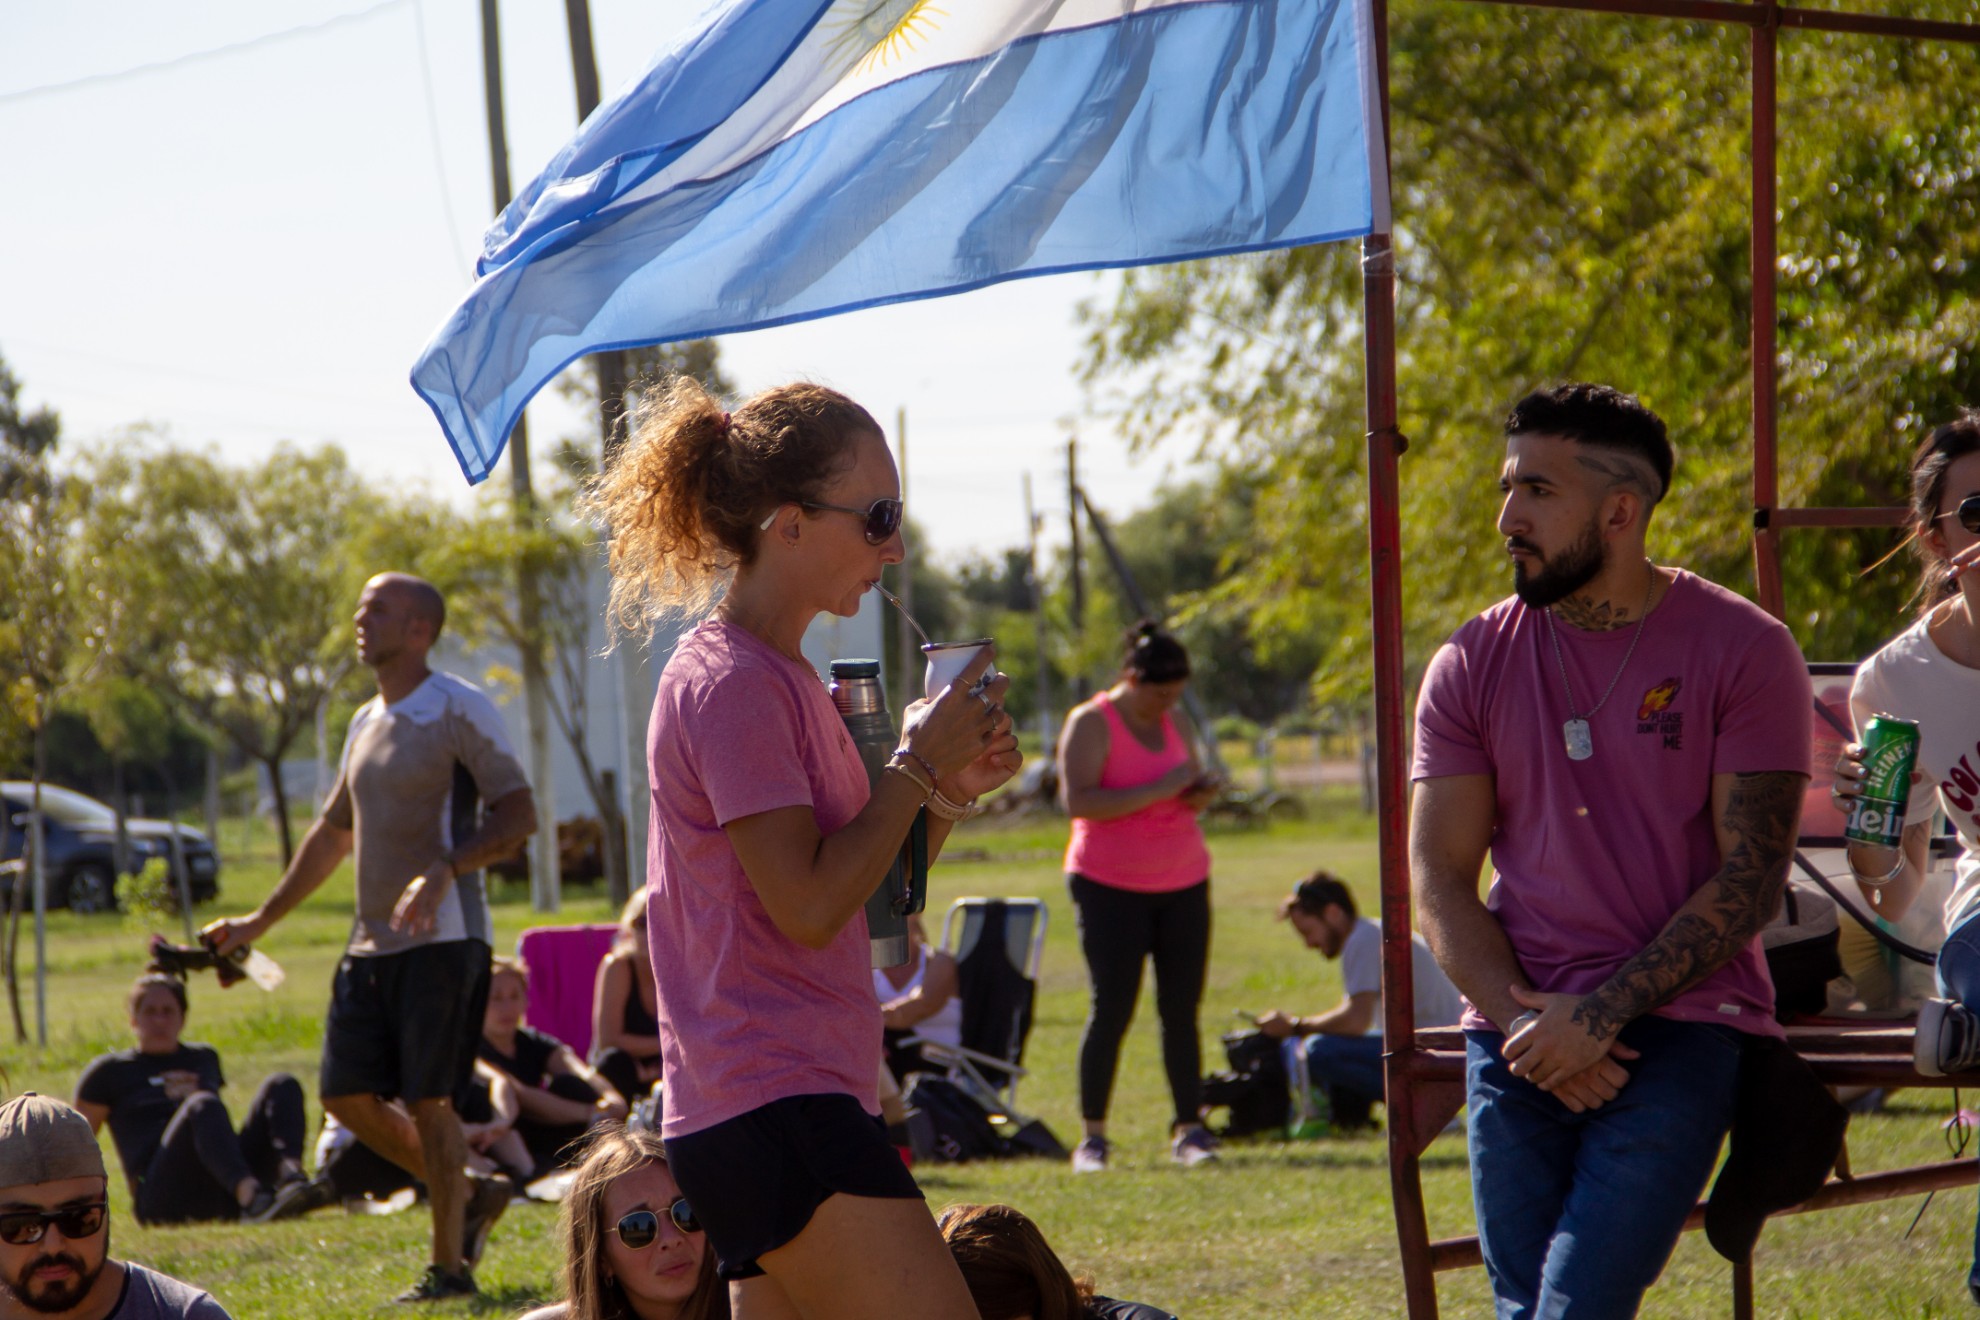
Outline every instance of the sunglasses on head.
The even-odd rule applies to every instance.
[[[93,1236],[103,1228],[107,1207],[106,1201],[48,1211],[25,1211],[0,1214],[0,1242],[16,1246],[31,1245],[39,1242],[45,1237],[48,1226],[53,1224],[67,1240],[79,1240]]]
[[[1980,494],[1965,497],[1955,510],[1939,515],[1940,518],[1956,518],[1961,526],[1970,533],[1980,534]]]
[[[618,1221],[614,1228],[625,1247],[635,1250],[642,1249],[652,1244],[659,1236],[659,1216],[655,1211],[642,1209],[631,1212]],[[684,1234],[701,1232],[701,1226],[686,1198],[676,1198],[667,1209],[668,1216],[678,1230]]]
[[[811,511],[835,511],[860,517],[864,521],[863,534],[870,545],[881,545],[891,539],[901,528],[904,516],[903,500],[885,496],[862,508],[810,501],[791,501],[802,508]],[[768,530],[777,515],[774,509],[759,525],[760,530]]]

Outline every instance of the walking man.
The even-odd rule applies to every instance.
[[[1654,566],[1645,555],[1647,522],[1669,487],[1674,458],[1661,420],[1629,395],[1583,383],[1529,394],[1508,416],[1499,528],[1512,561],[1515,595],[1462,626],[1431,660],[1418,700],[1411,843],[1414,901],[1427,942],[1465,997],[1471,1176],[1482,1247],[1501,1320],[1631,1316],[1667,1261],[1731,1123],[1743,1039],[1777,1034],[1770,981],[1754,936],[1776,907],[1790,861],[1810,757],[1811,692],[1804,661],[1787,628],[1745,600],[1684,570]],[[1484,903],[1476,880],[1489,851],[1495,872]]]
[[[488,994],[493,931],[479,867],[508,854],[537,827],[532,794],[493,703],[471,684],[428,668],[427,657],[445,622],[444,601],[433,585],[410,575],[386,572],[366,583],[355,618],[359,660],[373,670],[379,692],[353,715],[333,795],[272,894],[249,916],[214,921],[204,935],[221,954],[260,938],[318,887],[355,850],[357,911],[350,942],[336,974],[326,1025],[320,1087],[323,1106],[366,1145],[426,1182],[433,1218],[433,1262],[401,1302],[474,1295],[471,1268],[510,1195],[507,1180],[466,1175],[467,1146],[451,1101],[471,1072]]]
[[[0,1320],[105,1320],[112,1316],[159,1320],[229,1320],[228,1313],[206,1293],[141,1265],[109,1259],[109,1218],[106,1169],[92,1126],[81,1113],[56,1100],[28,1092],[0,1107]]]

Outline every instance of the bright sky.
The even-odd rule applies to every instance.
[[[477,0],[188,0],[65,0],[54,4],[0,4],[0,147],[8,197],[0,207],[0,351],[24,385],[26,402],[58,409],[70,444],[98,441],[140,421],[161,426],[181,445],[214,445],[234,460],[258,459],[280,441],[340,443],[369,478],[455,500],[466,488],[435,422],[406,380],[416,354],[462,294],[491,211]],[[1110,289],[1106,276],[1076,275],[1019,281],[974,293],[725,338],[723,364],[745,391],[803,376],[845,389],[891,428],[898,409],[908,412],[910,509],[944,558],[1023,542],[1022,473],[1031,473],[1051,541],[1064,538],[1064,440],[1078,426],[1084,482],[1100,507],[1118,516],[1134,509],[1185,456],[1179,450],[1134,462],[1104,424],[1081,417],[1075,304]],[[518,192],[576,128],[564,6],[554,0],[507,0],[501,13],[511,175]],[[594,41],[606,98],[701,9],[701,0],[591,0]],[[530,411],[539,454],[556,435],[591,433],[591,423],[548,396]]]

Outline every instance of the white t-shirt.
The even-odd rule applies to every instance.
[[[1931,819],[1935,804],[1944,810],[1957,832],[1963,850],[1955,869],[1955,881],[1943,909],[1948,933],[1974,912],[1980,896],[1980,781],[1980,671],[1948,658],[1931,639],[1923,620],[1884,646],[1860,666],[1851,691],[1852,717],[1859,735],[1872,716],[1885,714],[1917,722],[1921,732],[1917,769],[1924,777],[1913,786],[1906,815],[1906,827]]]
[[[1340,960],[1344,991],[1348,996],[1373,992],[1377,997],[1374,1016],[1366,1035],[1383,1035],[1383,1012],[1381,1000],[1381,929],[1378,920],[1359,916],[1343,947]],[[1418,1028],[1456,1025],[1463,1009],[1458,991],[1442,971],[1420,933],[1412,932],[1414,1003],[1414,1025]]]

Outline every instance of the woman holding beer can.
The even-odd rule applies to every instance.
[[[1957,831],[1962,848],[1954,887],[1945,905],[1946,937],[1936,966],[1940,998],[1928,999],[1920,1010],[1913,1049],[1918,1072],[1933,1077],[1980,1068],[1980,839],[1980,570],[1980,411],[1968,410],[1933,432],[1913,458],[1910,506],[1911,544],[1923,564],[1918,621],[1859,666],[1850,701],[1860,742],[1846,748],[1836,767],[1835,799],[1849,817],[1847,856],[1859,888],[1878,914],[1897,921],[1917,897],[1926,869],[1935,795]],[[1980,1223],[1976,1220],[1976,1264],[1968,1276],[1969,1291],[1980,1302]],[[1902,764],[1907,746],[1915,748],[1915,769]]]
[[[861,406],[831,390],[802,383],[763,392],[729,412],[686,378],[640,414],[630,438],[583,502],[610,532],[613,621],[642,637],[665,617],[706,616],[678,642],[660,680],[648,735],[652,812],[648,944],[654,966],[664,1078],[661,1127],[670,1168],[704,1228],[739,1318],[975,1317],[968,1292],[913,1181],[876,1120],[882,1025],[871,984],[864,904],[926,806],[931,855],[978,794],[1003,784],[1020,764],[1000,676],[972,693],[992,658],[988,650],[934,700],[908,706],[900,746],[873,787],[825,685],[799,650],[808,625],[822,612],[851,617],[888,564],[902,561],[900,481],[879,427]]]

